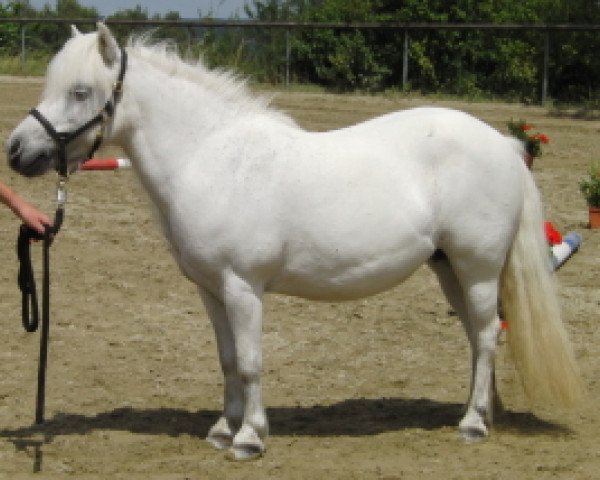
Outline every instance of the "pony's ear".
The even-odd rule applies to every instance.
[[[71,31],[72,37],[75,37],[81,35],[80,31],[77,28],[73,23],[71,26]]]
[[[108,28],[103,22],[97,22],[98,44],[99,51],[106,65],[111,66],[116,62],[119,52],[119,48],[117,42]]]

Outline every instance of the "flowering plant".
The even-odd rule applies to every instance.
[[[507,123],[510,133],[523,142],[527,154],[532,158],[542,155],[541,144],[549,144],[549,137],[542,133],[530,133],[534,126],[525,122],[524,120],[514,121],[511,118],[511,121]]]
[[[595,163],[590,166],[587,178],[582,179],[579,184],[580,189],[589,207],[600,207],[600,163]]]

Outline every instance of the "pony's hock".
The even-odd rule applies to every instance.
[[[107,27],[99,23],[97,32],[83,35],[76,32],[50,63],[44,96],[36,109],[60,132],[83,124],[110,99],[126,53],[129,59],[118,109],[105,125],[106,139],[123,148],[158,209],[162,226],[183,274],[196,283],[214,329],[225,381],[223,414],[208,433],[208,440],[218,448],[229,449],[234,458],[251,458],[264,453],[268,424],[261,396],[261,341],[263,296],[266,291],[328,301],[355,299],[382,291],[403,281],[425,262],[436,274],[444,293],[465,326],[473,356],[471,391],[459,429],[467,439],[488,435],[494,400],[493,364],[500,323],[497,313],[498,291],[510,326],[507,337],[528,394],[567,403],[575,400],[582,388],[562,320],[548,265],[547,248],[542,229],[541,201],[532,177],[522,161],[523,147],[466,113],[440,108],[420,108],[393,113],[347,128],[323,133],[306,132],[287,116],[270,108],[262,99],[253,98],[233,75],[186,64],[163,46],[150,46],[139,40],[121,51]],[[57,161],[53,139],[37,120],[27,117],[13,132],[9,141],[12,167],[25,174],[45,172]],[[78,168],[95,140],[88,130],[64,147],[70,172]]]

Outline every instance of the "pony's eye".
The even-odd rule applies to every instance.
[[[80,101],[78,102],[84,101],[88,98],[90,93],[89,89],[85,88],[77,88],[73,90],[73,94],[76,101]]]

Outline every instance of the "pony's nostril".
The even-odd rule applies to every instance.
[[[20,150],[21,144],[19,140],[14,140],[11,144],[9,150],[9,155],[12,157],[16,155]]]
[[[21,151],[21,142],[15,139],[10,143],[8,151],[8,156],[9,164],[12,169],[17,170],[19,166],[21,157],[20,153]]]
[[[9,161],[10,167],[16,170],[18,169],[20,162],[20,155],[16,154],[11,154],[9,157]]]

